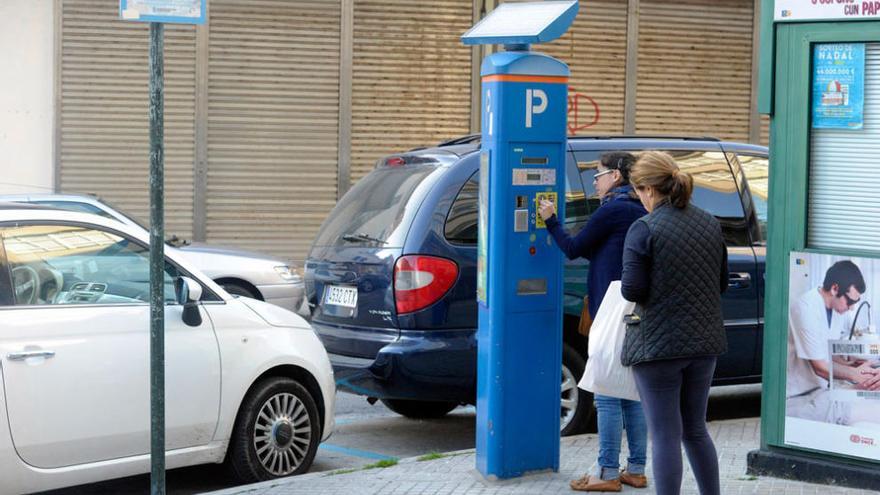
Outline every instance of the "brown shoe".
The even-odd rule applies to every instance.
[[[572,490],[590,492],[618,492],[622,491],[622,485],[620,479],[608,480],[603,480],[595,476],[586,475],[578,479],[570,482],[570,486]]]
[[[648,486],[648,482],[647,477],[643,474],[636,474],[630,473],[625,470],[621,472],[619,479],[622,483],[630,486],[636,488],[645,488]]]

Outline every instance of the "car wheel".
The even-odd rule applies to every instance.
[[[595,428],[595,409],[593,403],[593,395],[589,392],[578,388],[577,384],[582,376],[585,368],[585,361],[574,349],[567,344],[563,344],[562,368],[561,407],[560,427],[562,436],[578,434]]]
[[[227,457],[227,463],[232,473],[238,480],[247,483],[306,473],[313,462],[320,439],[320,420],[315,401],[309,392],[295,380],[282,377],[272,377],[259,382],[245,399],[240,409],[233,432]]]
[[[230,295],[248,297],[254,299],[260,299],[253,291],[246,287],[237,283],[233,282],[227,282],[220,284],[226,292],[228,292]]]
[[[433,401],[405,400],[391,399],[382,399],[383,404],[394,412],[409,418],[418,419],[439,418],[444,416],[458,406],[457,402]]]

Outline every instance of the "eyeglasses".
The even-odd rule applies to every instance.
[[[614,172],[614,169],[609,169],[604,171],[596,173],[593,177],[593,182],[597,182],[599,177]]]
[[[859,299],[853,299],[845,293],[841,295],[844,297],[847,303],[847,306],[850,307],[856,304],[860,301],[860,297]]]

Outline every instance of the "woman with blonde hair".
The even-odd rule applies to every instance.
[[[676,495],[680,493],[682,477],[681,443],[683,444],[702,495],[720,495],[720,487],[717,454],[705,422],[709,390],[718,356],[726,351],[727,345],[721,309],[721,295],[728,283],[727,254],[719,222],[709,213],[691,204],[693,177],[681,171],[670,154],[654,151],[642,153],[631,171],[630,180],[649,214],[636,221],[629,230],[624,245],[622,284],[622,295],[636,304],[634,315],[629,316],[621,363],[632,368],[653,440],[652,457],[657,495]]]

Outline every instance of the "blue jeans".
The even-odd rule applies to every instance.
[[[644,474],[647,457],[647,426],[641,402],[605,396],[596,394],[594,398],[597,413],[599,440],[598,476],[604,479],[617,479],[619,475],[619,457],[621,449],[622,431],[626,428],[629,453],[627,471],[636,474]]]

